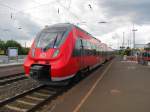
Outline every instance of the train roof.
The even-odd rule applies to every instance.
[[[98,41],[101,42],[100,40],[94,37],[89,33],[81,28],[73,24],[69,23],[57,23],[59,24],[49,25],[51,26],[46,26],[45,29],[54,28],[54,27],[58,28],[58,27],[62,28],[66,28],[69,29],[75,27],[86,33],[88,35],[89,35]]]
[[[45,29],[54,28],[63,28],[70,29],[74,27],[75,27],[80,30],[82,31],[93,38],[93,39],[98,41],[99,42],[100,42],[102,46],[105,46],[107,48],[108,47],[106,43],[101,43],[102,42],[100,40],[96,38],[86,31],[76,25],[69,23],[57,23],[59,24],[49,25],[51,26],[46,26]],[[111,47],[108,49],[113,49]]]
[[[92,37],[96,40],[100,42],[102,42],[100,40],[96,38],[86,31],[79,27],[75,25],[74,26],[84,32],[88,35]]]
[[[105,43],[102,43],[100,44],[104,46],[107,47],[107,44]]]
[[[73,27],[73,24],[67,23],[57,23],[59,24],[55,24],[48,26],[46,24],[45,28],[47,29],[57,27],[55,28],[60,28],[58,27],[63,28],[69,28]]]

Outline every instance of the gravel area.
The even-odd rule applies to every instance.
[[[36,87],[40,84],[39,83],[29,78],[30,79],[26,79],[15,82],[5,86],[0,86],[0,100],[2,100],[6,98],[11,97],[17,94],[19,94],[26,90],[28,90],[32,88]]]
[[[23,67],[24,66],[10,66],[12,67],[8,67],[0,68],[0,77],[11,75],[13,75],[19,73],[23,73],[24,72]]]
[[[18,112],[16,111],[10,110],[7,108],[0,108],[0,112]]]

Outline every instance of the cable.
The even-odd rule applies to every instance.
[[[69,3],[68,10],[70,10],[71,2],[73,1],[69,0]]]
[[[67,10],[69,9],[65,7],[58,1],[60,0],[56,0],[58,4],[68,12],[71,14],[80,21],[81,21],[79,17],[75,14],[69,10]]]
[[[17,10],[5,4],[0,3],[0,7],[1,6],[8,8],[12,10]]]
[[[37,4],[41,4],[40,3],[34,0],[30,0],[33,2]]]
[[[0,3],[1,6],[11,9],[11,10],[15,11],[14,15],[18,13],[22,13],[21,12],[24,14],[30,14],[28,13],[24,12],[28,10],[37,9],[39,7],[43,6],[48,5],[51,3],[57,3],[62,7],[68,12],[80,21],[81,21],[79,17],[75,14],[69,10],[67,9],[70,9],[71,1],[71,0],[70,1],[68,8],[65,7],[61,4],[60,4],[58,0],[54,1],[52,1],[48,3],[44,4],[40,4],[37,6],[32,7],[25,10],[19,10],[9,6],[9,5],[4,4]],[[46,20],[43,21],[41,18],[39,18],[31,16],[32,17],[38,19],[40,19],[40,22],[42,20],[42,22],[46,22],[44,21]],[[10,17],[12,18],[13,15],[11,13]]]
[[[1,6],[8,8],[16,12],[14,14],[21,13],[21,12],[25,14],[30,14],[25,12],[23,12],[23,10],[17,10],[17,9],[15,9],[15,8],[11,7],[8,5],[0,3]],[[34,8],[40,7],[41,5],[48,5],[53,2],[49,2],[49,4],[42,4],[28,9],[26,10],[29,10]],[[37,17],[30,16],[33,18],[40,20],[40,21],[48,23],[45,20],[44,21],[41,18],[37,18]],[[13,15],[12,15],[12,12],[10,16],[12,18]],[[54,2],[54,1],[53,1]]]
[[[16,13],[20,13],[21,12],[26,13],[24,12],[28,10],[37,9],[37,8],[42,6],[49,5],[51,3],[55,3],[57,1],[52,1],[44,4],[40,4],[37,6],[32,7],[24,10],[25,9],[19,10],[14,8],[9,6],[10,5],[0,3],[1,6],[8,8],[15,11]]]

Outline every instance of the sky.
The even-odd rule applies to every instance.
[[[19,42],[25,47],[25,43],[29,47],[39,31],[47,25],[52,25],[56,23],[72,23],[82,28],[91,34],[95,37],[101,40],[101,41],[114,49],[118,48],[122,45],[123,41],[123,31],[124,33],[124,45],[133,47],[133,31],[132,33],[133,25],[136,30],[135,35],[135,40],[136,44],[147,44],[150,40],[150,17],[149,13],[150,9],[150,0],[0,0],[0,39],[5,40],[13,39]]]

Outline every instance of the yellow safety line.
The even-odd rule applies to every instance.
[[[103,78],[106,73],[107,73],[113,62],[112,61],[109,65],[102,74],[103,75],[99,75],[101,76],[99,77],[91,88],[85,96],[77,106],[73,111],[74,112],[78,112],[81,107],[85,102],[87,99],[92,93],[97,85]]]

